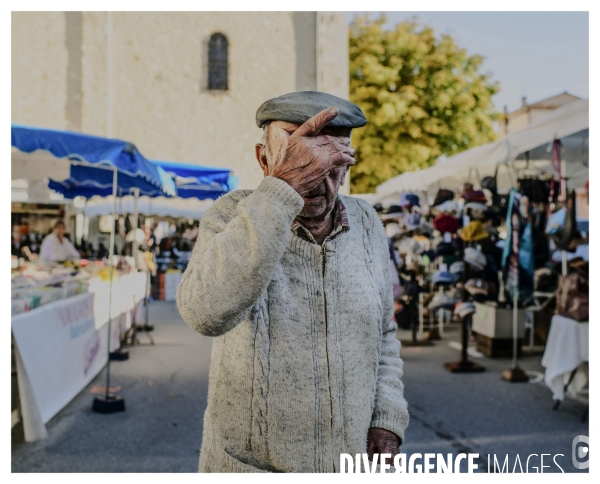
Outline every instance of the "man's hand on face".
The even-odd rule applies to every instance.
[[[400,438],[395,434],[385,429],[373,427],[369,429],[367,437],[367,451],[369,460],[373,461],[373,454],[391,454],[392,457],[385,460],[387,464],[393,465],[393,458],[400,453]]]
[[[333,107],[322,111],[308,120],[292,133],[280,127],[274,135],[281,137],[280,150],[272,154],[274,158],[273,165],[270,175],[285,181],[297,191],[301,196],[305,196],[322,182],[331,170],[355,164],[355,151],[349,147],[350,141],[349,137],[339,137],[320,134],[321,130],[338,115],[339,109]]]

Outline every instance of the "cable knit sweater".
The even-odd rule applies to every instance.
[[[237,190],[218,199],[202,219],[197,243],[177,291],[177,305],[184,320],[200,334],[216,337],[212,349],[208,399],[200,458],[200,472],[339,472],[340,453],[365,453],[368,428],[381,427],[397,434],[403,440],[409,418],[401,380],[403,363],[399,355],[399,344],[393,319],[393,305],[387,238],[376,213],[364,200],[343,196],[351,228],[320,247],[293,234],[290,227],[303,206],[303,199],[284,181],[267,176],[255,191]]]

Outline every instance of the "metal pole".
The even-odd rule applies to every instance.
[[[138,207],[138,203],[140,191],[137,186],[134,190],[134,217],[133,215],[134,221],[133,226],[134,226],[133,230],[134,238],[132,248],[132,255],[136,269],[138,268],[137,260],[138,258],[138,244],[136,239],[138,227],[138,220],[139,216]]]
[[[107,138],[113,138],[113,102],[114,98],[113,73],[113,23],[112,12],[108,11],[107,14],[106,28],[107,48],[107,101],[106,105],[107,111],[106,110],[107,119],[106,124],[107,128]],[[112,196],[116,196],[114,192]]]
[[[561,161],[560,186],[561,193],[561,197],[564,202],[564,206],[569,210],[568,206],[569,204],[569,199],[567,191],[566,172],[566,161],[562,160]],[[561,253],[562,271],[561,271],[563,276],[566,276],[568,271],[567,266],[567,253],[564,249]],[[560,146],[558,149],[560,150]]]
[[[109,285],[109,298],[108,333],[108,356],[106,372],[106,380],[105,397],[107,401],[109,398],[110,375],[111,331],[112,307],[112,290],[114,266],[113,261],[114,254],[115,234],[116,207],[117,191],[117,179],[118,173],[115,167],[113,170],[113,208],[112,212],[113,218],[110,237],[109,258],[109,272],[110,276]]]
[[[567,203],[567,197],[568,199],[567,189],[566,176],[565,178],[567,165],[565,160],[561,160],[561,173],[560,177],[561,199],[562,197],[566,205]]]
[[[424,313],[423,302],[423,293],[419,293],[419,326],[418,337],[419,339],[423,339],[424,327],[424,316],[423,311]]]
[[[567,162],[561,159],[560,166],[560,195],[564,202],[566,208],[569,209],[569,195],[567,192],[567,180],[565,177],[567,170]],[[563,250],[561,253],[561,263],[562,261],[561,271],[563,276],[567,276],[567,251]],[[560,146],[558,149],[560,150]]]
[[[515,288],[513,292],[513,362],[512,367],[513,369],[517,368],[517,345],[518,333],[517,335],[518,327],[517,329],[518,323],[518,290]]]
[[[149,325],[149,306],[148,301],[151,289],[151,279],[150,270],[146,270],[146,285],[144,303],[144,328],[147,328]]]
[[[468,361],[467,351],[468,347],[468,333],[469,325],[468,321],[473,316],[469,316],[465,318],[462,318],[461,323],[461,362],[466,365]]]

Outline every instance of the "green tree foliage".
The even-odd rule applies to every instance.
[[[351,168],[352,193],[372,193],[377,185],[401,173],[428,167],[442,154],[449,156],[472,147],[494,140],[493,123],[498,117],[490,97],[500,90],[497,83],[491,83],[489,76],[480,72],[483,59],[480,55],[468,55],[466,51],[457,46],[451,36],[445,34],[437,39],[431,28],[418,25],[416,20],[401,22],[392,30],[384,30],[385,16],[373,21],[364,16],[356,18],[350,28],[349,50],[350,58],[350,99],[362,108],[368,120],[367,126],[353,132],[353,144],[357,150],[357,164]]]

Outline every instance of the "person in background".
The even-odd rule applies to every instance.
[[[105,243],[99,242],[95,257],[98,260],[102,260],[107,257],[108,257],[108,251],[104,244]]]
[[[152,252],[156,254],[157,252],[158,247],[157,238],[155,234],[156,229],[158,225],[157,223],[153,223],[151,228],[149,230],[148,235],[148,239],[147,243],[150,250]]]
[[[60,262],[68,260],[80,259],[80,255],[71,242],[65,236],[65,225],[64,221],[60,219],[56,219],[52,225],[54,231],[44,238],[40,251],[40,260],[43,262]]]

